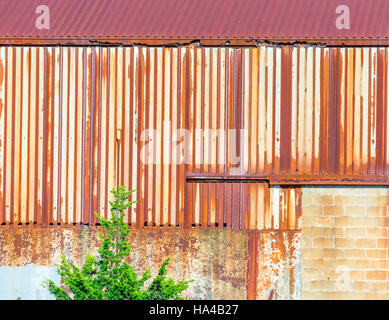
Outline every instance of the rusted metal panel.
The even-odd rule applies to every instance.
[[[8,43],[53,44],[60,42],[70,44],[93,44],[97,41],[106,42],[128,43],[135,40],[141,43],[152,43],[154,39],[159,40],[159,44],[173,43],[194,40],[214,40],[222,44],[227,40],[240,40],[241,45],[254,40],[289,41],[320,41],[324,43],[328,41],[355,43],[359,39],[365,39],[371,44],[380,44],[387,43],[389,28],[386,20],[389,13],[389,8],[386,0],[363,0],[357,1],[345,0],[340,3],[336,0],[307,0],[303,3],[299,0],[279,0],[275,1],[259,0],[242,1],[238,0],[216,0],[212,1],[202,0],[167,0],[163,1],[145,0],[102,0],[98,1],[84,0],[47,0],[43,3],[38,0],[3,0],[0,5],[0,38]],[[40,12],[36,13],[36,7],[44,5],[50,9],[50,29],[38,29],[35,24]],[[336,21],[342,11],[336,13],[339,6],[347,6],[349,10],[351,28],[337,28]]]
[[[300,233],[295,231],[279,232],[271,232],[249,231],[248,249],[249,253],[248,276],[249,274],[248,287],[248,299],[268,300],[289,299],[300,299],[301,291],[301,261],[301,248],[302,242]]]
[[[388,49],[379,47],[363,48],[276,47],[240,48],[212,47],[0,47],[0,174],[0,223],[75,224],[95,224],[94,210],[108,217],[109,190],[120,184],[137,190],[132,197],[139,202],[127,214],[127,222],[135,227],[169,226],[213,228],[285,229],[299,227],[299,188],[293,185],[316,184],[387,184],[389,153],[387,98],[388,86]],[[281,188],[276,185],[292,185],[288,188]]]
[[[268,183],[229,182],[217,183],[190,183],[189,189],[191,202],[187,204],[184,219],[184,225],[203,228],[230,229],[238,230],[241,229],[271,229],[292,230],[301,228],[301,190],[298,188],[288,188],[276,186],[269,188]]]

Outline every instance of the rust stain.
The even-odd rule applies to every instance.
[[[257,296],[257,287],[258,265],[258,233],[255,231],[250,231],[248,234],[249,238],[248,243],[249,256],[248,273],[248,279],[247,300],[256,300]]]
[[[0,87],[2,87],[4,83],[4,62],[2,59],[0,62]]]

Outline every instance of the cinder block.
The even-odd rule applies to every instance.
[[[385,248],[385,249],[389,248],[389,239],[377,239],[377,248]]]
[[[313,259],[315,260],[310,260],[310,266],[311,268],[315,268],[320,270],[329,269],[334,267],[334,260],[332,259]]]
[[[323,292],[324,295],[323,296],[325,300],[341,300],[343,297],[343,293],[339,292]]]
[[[388,293],[380,292],[371,292],[367,293],[367,300],[387,300],[389,299],[389,295]]]
[[[345,249],[343,250],[344,256],[345,258],[350,259],[361,259],[366,258],[366,256],[365,249]]]
[[[305,269],[304,267],[303,274],[303,278],[307,280],[322,280],[323,278],[323,273],[321,270],[315,269]],[[305,290],[305,288],[302,289]]]
[[[303,259],[312,259],[323,258],[324,253],[323,250],[324,249],[312,248],[302,248],[301,253],[302,260]]]
[[[343,295],[343,299],[348,300],[366,300],[367,298],[367,293],[365,292],[357,292],[353,291],[355,292],[345,292]]]
[[[304,212],[303,214],[302,221],[302,227],[323,227],[331,225],[333,225],[334,219],[333,217],[317,216],[304,216]]]
[[[307,227],[312,227],[314,223],[313,222],[313,217],[304,215],[304,214],[303,212],[302,221],[302,230],[303,230]]]
[[[302,243],[303,248],[312,248],[313,246],[313,239],[311,238],[304,238],[303,236]]]
[[[345,206],[345,216],[366,216],[366,206]]]
[[[374,270],[375,268],[375,260],[370,259],[358,259],[356,260],[355,261],[355,267],[356,269],[367,270]]]
[[[387,228],[377,227],[375,228],[366,228],[366,234],[367,238],[376,239],[386,239],[387,237]]]
[[[318,197],[318,196],[311,193],[308,194],[304,192],[303,191],[302,202],[303,207],[307,206],[311,206],[318,203],[317,202],[316,200]]]
[[[323,279],[336,280],[340,281],[345,280],[365,280],[365,271],[363,270],[356,270],[346,266],[347,265],[340,265],[336,260],[336,262],[333,269],[329,269],[323,270]],[[346,261],[350,261],[354,264],[354,260],[350,259]]]
[[[345,235],[345,233],[344,228],[339,227],[341,228],[334,227],[328,228],[323,227],[321,228],[322,232],[322,235],[325,237],[344,237]]]
[[[325,298],[325,293],[327,292],[320,292],[304,291],[302,294],[302,299],[305,300],[324,300]]]
[[[386,216],[386,206],[367,206],[367,216],[376,217],[382,216]]]
[[[366,258],[373,259],[385,259],[386,257],[386,249],[366,249]]]
[[[323,255],[322,257],[327,259],[330,258],[334,259],[335,258],[342,258],[344,257],[343,252],[345,250],[341,249],[336,249],[328,248],[324,248],[322,253]]]
[[[386,271],[380,271],[374,270],[376,271],[367,271],[366,274],[366,279],[369,280],[386,280]]]
[[[355,224],[355,226],[366,227],[376,227],[377,225],[377,218],[373,217],[356,217],[354,222]]]
[[[331,195],[321,195],[320,198],[320,204],[323,205],[332,205],[333,203],[333,196]]]
[[[366,271],[364,270],[350,270],[348,274],[349,279],[352,280],[366,280]]]
[[[312,290],[315,291],[333,291],[334,289],[334,287],[335,281],[325,280],[313,280],[312,283]]]
[[[375,282],[369,281],[355,281],[354,284],[354,290],[357,291],[364,291],[362,292],[374,291],[375,289]]]
[[[340,227],[350,227],[355,226],[356,222],[355,224],[356,219],[353,217],[344,216],[340,217],[335,217],[335,226]]]
[[[377,226],[380,227],[384,227],[388,228],[389,226],[389,217],[378,217],[377,220]]]
[[[377,204],[382,205],[389,205],[389,195],[378,195],[377,198]]]
[[[345,236],[349,238],[362,238],[366,237],[366,228],[345,228]]]
[[[389,282],[387,281],[379,281],[375,282],[376,291],[379,292],[385,292],[385,290],[388,294],[389,290]]]
[[[322,212],[324,216],[343,216],[344,212],[344,210],[342,206],[323,206],[322,208]]]
[[[331,238],[315,238],[313,241],[313,246],[319,248],[333,248],[334,246],[334,240]]]
[[[305,291],[312,291],[312,281],[310,280],[304,280],[302,283],[302,290]]]
[[[315,238],[324,236],[323,235],[323,228],[319,227],[305,227],[307,228],[302,228],[302,236],[303,238],[310,237]]]
[[[374,260],[375,269],[378,270],[384,270],[389,271],[389,260],[383,259],[379,260]]]
[[[343,271],[341,271],[342,269],[339,270],[340,267],[345,268],[347,271],[347,267],[349,269],[354,269],[355,267],[355,260],[353,259],[336,259],[333,264],[334,268],[339,272],[341,273]],[[348,270],[349,273],[352,270]]]
[[[354,248],[354,239],[350,238],[336,238],[335,241],[335,247],[338,248]]]
[[[376,248],[377,246],[377,240],[375,239],[356,239],[355,242],[356,248]]]
[[[334,205],[354,205],[352,206],[359,205],[377,205],[377,196],[375,195],[366,195],[362,196],[352,195],[338,195],[334,196]]]

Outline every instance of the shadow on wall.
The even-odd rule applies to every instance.
[[[48,278],[52,280],[58,285],[60,282],[60,278],[56,271],[55,267],[42,266],[31,264],[16,267],[4,266],[0,266],[0,300],[42,300],[52,300],[55,298],[50,295],[47,289],[42,287],[41,284],[44,279]]]

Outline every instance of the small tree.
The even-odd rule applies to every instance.
[[[57,300],[182,300],[181,293],[188,288],[189,281],[181,281],[177,283],[172,279],[166,279],[167,270],[166,268],[169,263],[169,258],[163,262],[156,277],[152,280],[149,286],[145,288],[147,280],[151,278],[150,269],[147,270],[139,277],[132,266],[124,260],[132,250],[127,240],[129,233],[129,229],[124,221],[125,211],[136,201],[128,201],[130,194],[136,190],[127,191],[123,185],[116,190],[112,190],[114,201],[110,201],[111,209],[111,219],[107,220],[95,213],[99,219],[104,232],[98,234],[102,244],[98,251],[97,257],[88,254],[84,265],[80,268],[65,259],[63,254],[57,271],[61,278],[62,287],[56,286],[52,280],[45,280],[44,285]]]

